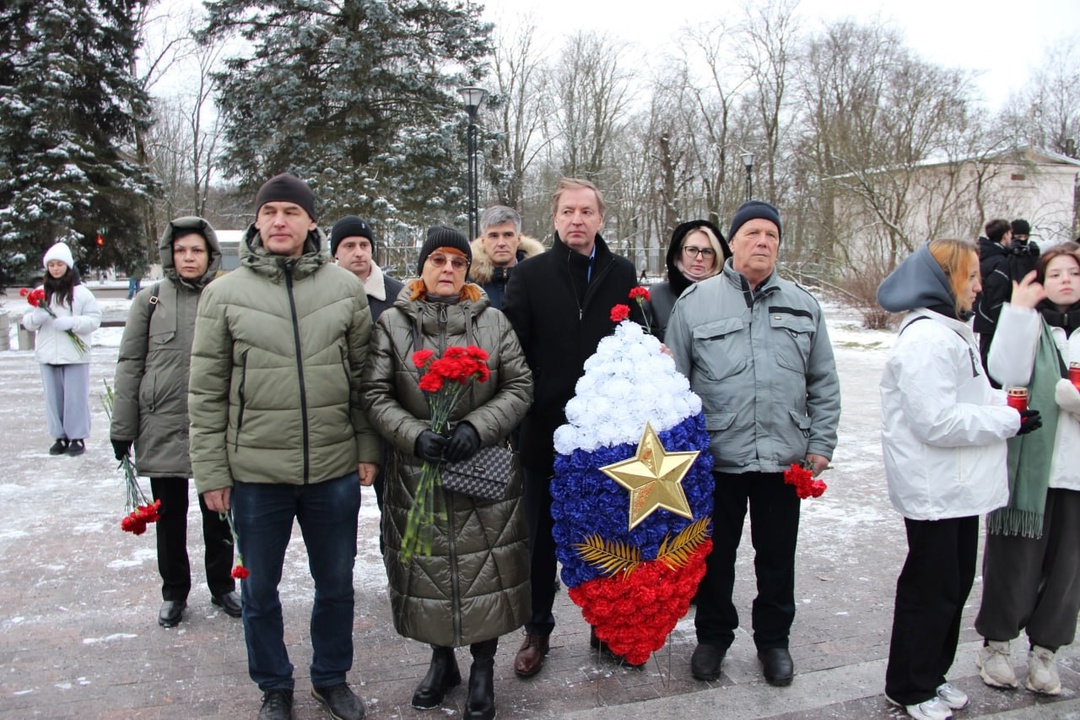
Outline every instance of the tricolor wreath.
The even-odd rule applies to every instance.
[[[704,561],[711,549],[712,463],[700,398],[691,392],[687,379],[676,371],[673,359],[661,353],[660,343],[637,325],[624,319],[585,364],[585,373],[566,409],[568,422],[555,432],[555,477],[552,483],[554,532],[564,585],[601,642],[636,666],[662,647],[678,620],[685,615],[705,570]]]

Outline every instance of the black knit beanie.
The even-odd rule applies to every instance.
[[[375,243],[372,230],[366,221],[356,215],[347,215],[338,220],[332,227],[330,241],[331,256],[336,256],[336,252],[341,241],[349,237],[365,237],[371,242],[373,255],[375,250]]]
[[[294,175],[283,173],[272,178],[261,186],[256,197],[256,216],[264,204],[271,202],[289,202],[294,203],[305,210],[313,222],[316,218],[314,193],[306,183]]]
[[[1019,235],[1029,236],[1031,231],[1031,227],[1027,220],[1021,219],[1016,219],[1011,222],[1011,230],[1014,236]]]
[[[472,254],[469,242],[461,232],[446,226],[435,226],[428,229],[426,239],[420,250],[417,274],[422,275],[425,262],[429,255],[435,250],[442,247],[452,248],[458,250],[465,255],[467,262],[471,267]]]
[[[752,219],[764,219],[772,222],[777,226],[778,236],[782,238],[782,228],[778,210],[768,202],[752,200],[742,204],[733,217],[728,236],[728,242],[732,241],[741,226]]]

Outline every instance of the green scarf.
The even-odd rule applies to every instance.
[[[1028,407],[1041,412],[1042,428],[1027,434],[1013,437],[1008,440],[1008,464],[1009,502],[1007,506],[994,511],[988,517],[988,533],[1035,538],[1041,537],[1045,505],[1058,422],[1058,409],[1055,398],[1055,387],[1062,374],[1062,362],[1051,331],[1045,321],[1040,320],[1042,330],[1037,347],[1032,375],[1028,391]]]

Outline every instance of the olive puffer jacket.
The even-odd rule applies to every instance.
[[[379,441],[360,408],[360,384],[370,339],[371,320],[364,287],[354,274],[329,262],[329,257],[321,252],[322,234],[318,229],[308,234],[302,257],[275,256],[264,249],[254,225],[245,234],[240,268],[210,284],[202,294],[195,329],[189,386],[192,464],[198,493],[229,487],[235,482],[305,484],[338,478],[357,470],[357,462],[379,463]]]
[[[129,310],[120,347],[114,383],[114,400],[110,432],[111,440],[135,441],[135,460],[138,474],[149,477],[190,477],[188,418],[188,379],[197,308],[203,288],[215,277],[222,257],[215,230],[207,221],[197,217],[183,217],[170,222],[159,243],[159,255],[164,277],[161,282],[142,290],[134,299]],[[200,278],[193,280],[181,279],[176,270],[172,248],[175,235],[194,229],[206,239],[208,246],[208,269]]]
[[[489,353],[490,380],[483,383],[472,382],[460,397],[452,414],[452,422],[467,421],[475,428],[485,448],[505,439],[525,414],[532,397],[532,377],[509,321],[484,298],[452,304],[409,300],[406,292],[384,313],[377,322],[365,375],[364,403],[372,423],[394,447],[387,467],[384,513],[385,558],[395,627],[401,635],[428,643],[454,647],[491,639],[520,627],[528,617],[530,593],[527,526],[520,479],[512,483],[506,501],[489,502],[445,490],[437,491],[434,535],[431,556],[414,556],[407,565],[401,563],[399,552],[408,513],[419,482],[422,462],[413,454],[416,438],[429,426],[429,405],[418,385],[420,375],[410,359],[416,350],[427,348],[439,355],[449,346],[477,345]]]

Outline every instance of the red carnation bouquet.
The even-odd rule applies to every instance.
[[[806,499],[812,497],[816,498],[821,496],[827,488],[826,483],[813,477],[812,469],[807,461],[802,463],[793,463],[784,473],[784,482],[795,486],[797,495],[800,499]]]
[[[471,345],[466,347],[449,346],[440,358],[436,359],[434,351],[427,349],[413,353],[412,361],[420,373],[419,388],[425,393],[430,410],[430,428],[441,435],[446,431],[453,408],[470,381],[485,382],[489,379],[488,353],[479,347]],[[438,463],[424,461],[416,496],[407,516],[406,527],[402,541],[401,560],[406,564],[417,552],[428,556],[431,551],[434,511],[435,489],[442,486]]]
[[[142,490],[130,456],[128,453],[120,462],[118,469],[122,470],[125,480],[125,510],[128,514],[121,520],[121,529],[126,532],[130,532],[135,535],[142,535],[146,530],[148,524],[158,521],[160,517],[161,501],[157,500],[151,501]],[[107,417],[111,420],[115,398],[113,390],[106,380],[105,383],[106,393],[102,401]]]
[[[43,310],[49,314],[54,320],[57,317],[54,311],[45,301],[45,293],[43,288],[38,288],[31,290],[24,288],[20,290],[20,296],[26,298],[28,303],[32,306]],[[69,329],[66,333],[72,343],[81,355],[85,353],[87,349],[87,345],[74,331]]]

